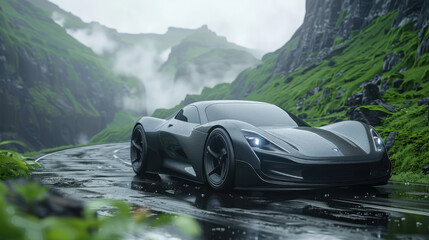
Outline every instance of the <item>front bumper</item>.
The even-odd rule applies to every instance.
[[[260,161],[259,166],[253,167],[250,163],[240,160],[236,160],[236,168],[235,183],[236,189],[257,189],[264,190],[287,189],[305,189],[335,187],[369,185],[381,185],[386,183],[391,176],[391,163],[386,152],[384,153],[381,160],[356,163],[346,163],[346,161],[339,163],[307,164],[298,163],[287,159],[270,155],[257,154]]]

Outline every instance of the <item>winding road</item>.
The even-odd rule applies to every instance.
[[[429,185],[395,183],[391,182],[385,186],[363,189],[337,189],[304,191],[260,192],[241,191],[229,193],[217,193],[204,186],[162,175],[148,178],[136,177],[129,163],[129,143],[90,146],[65,150],[45,155],[36,160],[42,167],[35,173],[43,184],[50,185],[65,194],[74,198],[88,200],[100,198],[121,199],[132,205],[145,207],[157,212],[184,214],[191,216],[199,222],[203,232],[202,238],[213,239],[360,239],[429,239]],[[174,233],[165,233],[165,237],[174,236]]]

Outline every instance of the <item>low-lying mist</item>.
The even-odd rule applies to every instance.
[[[143,84],[145,88],[145,92],[140,93],[135,90],[131,89],[131,95],[127,95],[117,101],[123,109],[138,113],[146,113],[151,114],[156,108],[169,108],[178,104],[185,98],[186,94],[196,94],[201,92],[204,87],[211,87],[223,82],[232,82],[239,73],[251,64],[242,64],[230,65],[229,69],[220,73],[213,66],[196,66],[192,64],[187,64],[186,69],[186,76],[175,79],[171,76],[160,71],[161,66],[166,62],[170,54],[171,48],[160,50],[156,48],[155,42],[146,41],[130,45],[126,45],[117,41],[109,36],[109,32],[104,27],[94,24],[88,24],[88,28],[70,29],[66,29],[67,33],[91,49],[97,54],[107,58],[111,61],[114,71],[118,74],[134,77],[140,80]],[[55,22],[63,27],[66,20],[57,13],[51,15]]]

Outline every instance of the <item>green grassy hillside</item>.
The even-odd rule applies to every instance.
[[[67,34],[65,30],[54,22],[49,14],[24,0],[9,0],[0,2],[0,79],[2,86],[0,93],[1,104],[0,109],[2,116],[0,123],[0,139],[17,139],[26,143],[29,149],[37,149],[62,145],[79,143],[79,135],[83,134],[90,137],[105,127],[113,118],[115,113],[120,107],[120,100],[126,94],[130,94],[125,90],[131,87],[142,89],[141,83],[135,78],[120,76],[112,72],[110,63]]]
[[[393,105],[397,112],[388,112],[381,125],[376,128],[384,138],[392,131],[398,132],[395,144],[389,151],[394,167],[394,174],[407,171],[419,173],[423,166],[429,165],[429,142],[428,105],[418,106],[418,100],[429,96],[429,53],[417,58],[417,48],[424,38],[429,35],[429,31],[425,29],[424,36],[419,39],[418,34],[419,30],[413,30],[411,22],[399,28],[391,28],[396,11],[376,19],[369,25],[360,31],[354,31],[349,40],[336,40],[332,52],[331,57],[306,67],[300,67],[288,74],[273,74],[275,65],[280,51],[284,50],[288,51],[296,47],[299,37],[293,38],[279,50],[265,55],[259,65],[249,68],[241,73],[231,84],[221,84],[211,88],[205,88],[200,95],[188,95],[187,100],[191,99],[196,101],[218,99],[243,99],[270,102],[290,111],[296,115],[305,114],[309,117],[305,120],[313,126],[320,126],[342,120],[348,119],[347,112],[350,108],[344,105],[349,97],[356,92],[362,92],[362,84],[369,81],[376,75],[382,76],[382,81],[391,86],[382,97],[386,104]],[[386,57],[393,53],[401,57],[400,62],[390,70],[383,72],[383,62]],[[152,115],[158,117],[166,117],[184,104],[182,103],[172,109],[159,109]],[[360,106],[364,108],[386,111],[378,105]],[[393,82],[398,79],[402,80],[402,84],[397,88],[393,87]],[[309,58],[316,58],[319,53],[310,53]],[[340,92],[345,93],[342,97]]]

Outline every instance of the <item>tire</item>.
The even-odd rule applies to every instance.
[[[133,130],[133,131],[131,139],[130,155],[131,159],[131,164],[135,173],[140,176],[142,176],[145,174],[147,166],[147,141],[145,132],[142,126],[140,125],[136,125]]]
[[[208,137],[205,145],[204,156],[204,164],[203,168],[206,179],[211,188],[221,191],[230,190],[233,186],[234,182],[235,166],[235,159],[232,142],[228,134],[224,129],[220,128],[216,128],[210,133]]]

